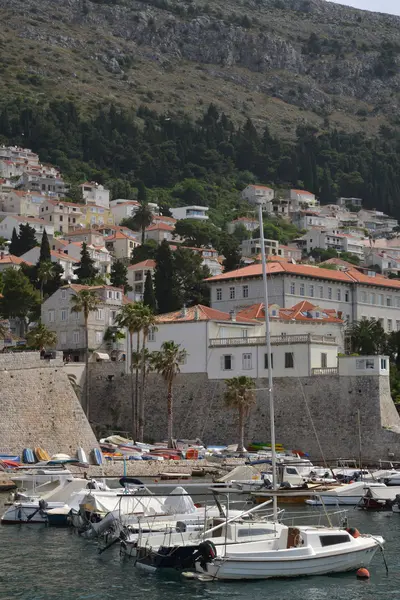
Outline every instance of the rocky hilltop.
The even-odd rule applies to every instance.
[[[78,98],[86,104],[111,100],[132,105],[146,104],[155,110],[200,112],[212,100],[234,117],[250,116],[260,126],[267,122],[281,133],[291,134],[296,124],[306,121],[321,124],[326,119],[345,128],[374,131],[383,124],[397,125],[400,99],[400,17],[362,11],[320,0],[211,0],[207,2],[192,0],[0,0],[0,97],[18,94]]]

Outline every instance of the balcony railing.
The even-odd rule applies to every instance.
[[[337,375],[338,373],[338,368],[336,367],[326,367],[324,368],[312,368],[312,375]]]
[[[302,334],[300,335],[271,336],[271,345],[278,345],[303,344],[315,343],[333,345],[337,344],[335,336],[329,336],[310,334]],[[240,337],[218,338],[211,338],[209,341],[209,347],[247,346],[262,345],[266,345],[266,340],[265,336],[257,336],[253,337]]]

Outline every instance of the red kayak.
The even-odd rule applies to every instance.
[[[1,462],[8,468],[18,468],[20,465],[20,463],[15,461],[4,459],[2,459]]]

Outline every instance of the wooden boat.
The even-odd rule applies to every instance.
[[[191,473],[161,473],[160,475],[160,479],[163,480],[175,480],[190,479],[191,477]]]
[[[276,490],[267,490],[250,492],[256,504],[264,503],[269,498],[276,496],[279,504],[303,504],[307,499],[311,499],[317,491],[326,490],[326,486],[322,486],[319,484],[308,484],[306,488],[304,487],[280,488]]]

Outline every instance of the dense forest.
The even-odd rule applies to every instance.
[[[137,110],[127,110],[114,106],[100,107],[91,115],[84,114],[70,101],[52,101],[47,104],[17,99],[0,104],[0,143],[25,145],[38,152],[42,161],[57,164],[71,183],[91,179],[110,186],[113,197],[133,198],[138,180],[143,182],[162,206],[196,203],[211,206],[210,215],[215,224],[221,226],[237,209],[241,210],[238,192],[249,183],[258,181],[280,187],[302,187],[317,194],[322,203],[334,202],[337,196],[362,197],[367,206],[383,210],[400,218],[400,134],[395,130],[382,127],[378,137],[369,138],[361,133],[348,133],[330,128],[327,121],[322,132],[304,124],[298,127],[295,142],[282,141],[271,135],[269,130],[259,131],[249,119],[238,126],[212,104],[196,123],[188,117],[163,116],[142,107]]]

